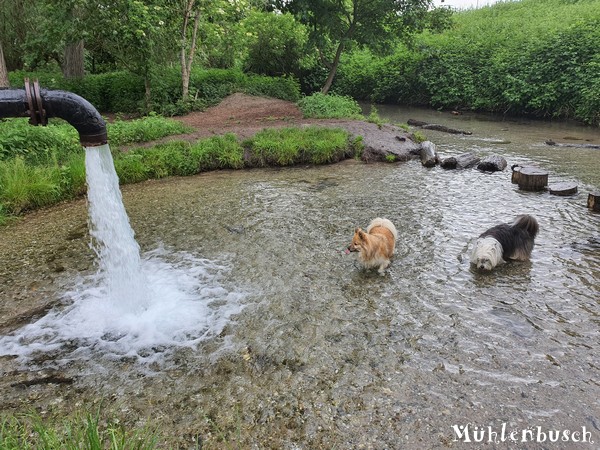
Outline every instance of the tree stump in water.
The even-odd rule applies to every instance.
[[[439,161],[437,150],[435,144],[430,141],[425,141],[421,143],[421,149],[420,154],[422,165],[426,167],[432,167],[436,165]]]
[[[544,190],[548,183],[548,172],[534,167],[523,167],[519,172],[518,183],[519,189],[523,190],[532,191],[537,191]]]
[[[481,160],[477,166],[478,170],[489,172],[502,171],[506,168],[507,164],[506,159],[498,155],[489,155]]]
[[[600,192],[593,192],[588,195],[588,199],[587,204],[588,208],[589,208],[595,211],[600,211]]]
[[[441,167],[445,169],[463,169],[471,167],[477,164],[481,159],[473,153],[469,152],[454,156],[443,159],[440,163]]]
[[[514,165],[510,168],[512,168],[511,182],[514,184],[518,184],[519,174],[520,176],[520,171],[523,167],[522,166]]]
[[[578,187],[576,183],[568,182],[563,182],[559,183],[556,183],[549,186],[549,190],[550,194],[560,196],[564,196],[573,195],[578,192]]]

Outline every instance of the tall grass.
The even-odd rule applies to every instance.
[[[250,164],[254,166],[282,166],[307,163],[312,164],[324,164],[338,161],[353,155],[354,150],[349,141],[349,134],[346,130],[318,127],[308,127],[301,129],[295,128],[273,129],[266,129],[258,133],[251,139],[245,143],[250,149]]]
[[[86,192],[85,169],[85,156],[74,127],[61,120],[54,120],[46,127],[33,127],[23,119],[0,120],[0,220],[0,224],[5,223],[8,217],[36,208],[53,204],[59,201],[81,195]],[[107,124],[108,137],[115,150],[120,145],[135,142],[145,142],[169,135],[183,133],[190,130],[179,122],[157,116],[151,116],[129,122],[121,121]],[[130,182],[148,179],[148,169],[133,157],[116,163],[124,178]]]
[[[17,157],[11,160],[0,163],[0,204],[12,213],[17,214],[30,209],[51,204],[59,200],[61,196],[61,187],[60,172],[58,168],[54,167],[45,168],[27,165],[22,157]]]
[[[146,142],[158,139],[167,136],[186,133],[192,129],[175,120],[164,118],[154,114],[135,120],[125,121],[119,120],[107,124],[107,129],[109,141],[112,145],[124,145],[133,143]]]
[[[121,184],[137,183],[148,179],[191,175],[215,169],[239,169],[245,167],[283,166],[297,164],[327,164],[358,155],[362,150],[362,140],[350,141],[348,132],[338,128],[308,127],[303,128],[266,129],[256,134],[253,138],[241,143],[234,134],[215,136],[193,142],[175,140],[148,148],[133,148],[126,152],[120,152],[117,146],[111,147],[116,171]],[[86,190],[84,152],[80,146],[76,153],[67,145],[64,154],[55,148],[50,157],[44,151],[28,161],[23,155],[0,160],[0,224],[5,223],[8,218],[36,208],[49,205],[84,194]],[[133,140],[144,141],[152,137],[161,136],[167,132],[181,132],[179,126],[171,127],[173,121],[155,117],[128,122],[118,122],[115,134],[117,143],[128,143]],[[146,127],[159,129],[146,131]]]
[[[139,430],[128,430],[117,423],[110,423],[100,426],[100,414],[81,416],[77,416],[65,420],[61,423],[47,423],[38,415],[34,413],[17,416],[6,416],[0,419],[0,449],[5,450],[71,450],[81,449],[94,450],[127,450],[131,449],[142,450],[151,450],[157,448],[158,437],[152,430],[144,428]]]
[[[320,93],[316,93],[303,98],[297,103],[305,118],[320,118],[339,119],[343,118],[360,119],[364,118],[362,114],[361,109],[357,102],[351,97],[332,94],[327,95]]]

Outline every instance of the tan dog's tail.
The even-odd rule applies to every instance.
[[[387,219],[378,217],[378,218],[373,219],[367,228],[367,233],[369,233],[372,228],[377,227],[383,227],[389,230],[390,230],[393,235],[395,240],[399,239],[398,238],[398,234],[397,231],[395,227],[391,221]]]

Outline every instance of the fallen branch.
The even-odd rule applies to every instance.
[[[439,131],[454,134],[458,134],[471,135],[472,132],[455,129],[447,127],[443,125],[435,124],[429,124],[429,123],[412,119],[409,119],[407,122],[408,125],[418,127],[425,129]]]
[[[600,149],[600,145],[590,144],[565,143],[557,143],[554,141],[550,140],[546,140],[545,143],[550,146],[562,147],[579,148],[596,149]]]

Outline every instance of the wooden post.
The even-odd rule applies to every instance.
[[[566,196],[576,194],[578,191],[578,187],[576,183],[568,182],[563,182],[559,183],[556,183],[549,186],[549,193],[553,195],[562,196]]]
[[[548,183],[548,172],[534,167],[523,167],[519,173],[518,181],[519,189],[523,190],[532,191],[537,191],[544,190]]]
[[[512,168],[511,182],[514,184],[518,184],[519,177],[520,173],[520,170],[524,167],[522,166],[514,165],[510,168]]]
[[[593,210],[594,211],[600,211],[600,192],[593,192],[588,195],[587,206],[589,208]]]

